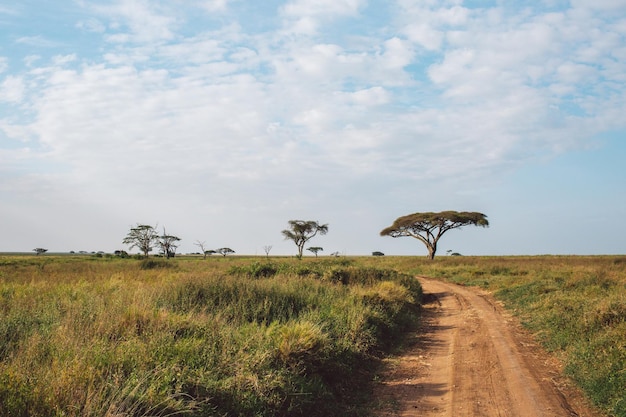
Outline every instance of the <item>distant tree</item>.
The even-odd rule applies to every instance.
[[[270,258],[269,257],[269,254],[273,246],[271,245],[267,245],[263,247],[265,254],[266,252],[266,257]]]
[[[292,240],[296,244],[298,251],[297,258],[302,259],[304,244],[318,234],[325,235],[328,231],[328,224],[321,225],[315,221],[291,220],[288,222],[291,228],[281,231],[286,240]]]
[[[373,253],[372,251],[372,256],[384,256],[384,253],[379,251],[374,251]]]
[[[318,252],[323,251],[323,248],[321,247],[311,247],[307,248],[307,250],[315,254],[316,257],[318,257]]]
[[[163,228],[163,235],[159,236],[157,240],[156,239],[156,244],[160,247],[161,251],[166,258],[175,257],[176,250],[178,247],[178,243],[181,239],[176,236],[167,234],[165,228]]]
[[[142,252],[144,257],[148,257],[149,252],[151,252],[154,245],[158,243],[159,236],[154,227],[147,225],[141,225],[139,224],[132,228],[131,228],[128,234],[124,239],[122,243],[129,245],[130,250],[135,247]]]
[[[218,253],[225,257],[230,254],[234,254],[235,252],[235,251],[229,248],[225,247],[226,248],[220,248],[215,250],[215,253]]]
[[[198,239],[194,244],[195,245],[199,247],[203,254],[203,258],[206,259],[207,254],[207,250],[205,247],[205,241],[200,242]]]
[[[332,257],[338,257],[340,256],[340,252],[338,251],[334,251],[336,252],[333,252],[329,255]]]
[[[218,253],[214,250],[205,250],[204,252],[205,258],[208,254],[208,256],[214,255],[212,254]]]
[[[129,255],[126,251],[122,250],[115,250],[113,255],[122,258],[128,258],[129,256]]]
[[[446,211],[437,213],[429,212],[411,214],[397,218],[392,225],[384,229],[380,233],[381,236],[387,236],[396,237],[409,236],[418,239],[427,247],[429,259],[434,259],[437,249],[437,244],[442,235],[449,230],[458,228],[469,225],[488,227],[489,223],[486,215],[476,212],[467,212]]]
[[[48,250],[49,249],[40,248],[36,248],[32,250],[37,254],[35,255],[40,255],[47,252]]]

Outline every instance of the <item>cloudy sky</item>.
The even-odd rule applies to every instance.
[[[452,210],[485,212],[491,227],[452,230],[440,241],[440,255],[450,250],[469,255],[548,254],[626,254],[626,0],[538,0],[534,1],[444,0],[25,0],[16,2],[0,1],[0,251],[27,251],[40,246],[51,251],[128,249],[121,242],[132,225],[150,224],[182,238],[180,252],[197,252],[196,241],[205,241],[207,248],[230,247],[240,254],[264,254],[263,246],[272,245],[271,254],[295,254],[295,246],[280,235],[291,218],[329,223],[329,233],[309,242],[328,253],[426,255],[426,249],[415,239],[378,236],[397,217],[414,212]]]

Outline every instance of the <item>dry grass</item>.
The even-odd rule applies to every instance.
[[[257,260],[237,258],[191,259],[148,263],[130,259],[47,257],[0,258],[0,416],[158,416],[181,415],[212,416],[232,415],[281,416],[362,415],[366,412],[357,398],[359,386],[366,387],[369,377],[356,378],[354,371],[366,369],[384,343],[381,337],[398,337],[418,295],[408,296],[400,288],[414,280],[396,273],[373,273],[341,262],[286,261],[258,264]],[[394,308],[385,308],[390,295],[373,302],[367,288],[393,281],[388,292],[404,293],[403,301],[394,300]],[[339,283],[324,278],[329,270],[351,269],[344,274],[354,283]],[[420,290],[412,284],[405,288],[405,292]]]

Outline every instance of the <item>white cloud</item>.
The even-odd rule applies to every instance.
[[[4,101],[9,102],[18,103],[22,100],[24,92],[24,84],[22,78],[13,76],[7,76],[0,84],[0,101]]]
[[[398,15],[399,23],[404,33],[408,39],[426,49],[431,51],[440,50],[443,44],[446,33],[456,28],[468,24],[471,18],[471,14],[469,10],[461,6],[455,2],[412,2],[400,1],[402,12]]]
[[[412,47],[409,42],[404,41],[396,37],[395,37],[384,42],[384,52],[381,60],[385,66],[393,70],[400,70],[401,73],[406,66],[412,62],[415,55]]]
[[[364,0],[292,0],[280,9],[285,16],[295,17],[299,18],[305,16],[319,16],[323,17],[344,16],[353,16],[357,14],[360,8],[365,4]]]
[[[31,46],[46,48],[50,48],[57,47],[60,43],[46,39],[41,36],[23,36],[25,37],[20,37],[16,39],[16,43]]]
[[[279,9],[281,16],[286,20],[285,24],[287,29],[285,33],[292,34],[310,36],[317,34],[320,30],[322,23],[332,22],[334,19],[344,17],[354,17],[358,16],[359,10],[366,5],[365,0],[290,0]]]
[[[347,93],[348,100],[356,104],[367,106],[371,106],[382,105],[387,103],[391,101],[391,96],[384,88],[380,87],[371,88],[360,90],[353,93]]]
[[[102,33],[106,31],[106,26],[98,19],[91,18],[83,21],[80,21],[75,25],[79,28],[84,30],[88,32],[98,33]]]
[[[588,9],[595,10],[611,12],[617,11],[621,11],[623,12],[626,8],[626,0],[572,0],[571,3],[574,8]]]
[[[0,14],[6,14],[4,15],[14,16],[18,14],[18,12],[15,7],[11,7],[4,5],[0,5]]]
[[[198,7],[202,8],[210,12],[223,11],[227,9],[228,3],[232,0],[203,0],[198,2]]]
[[[443,32],[435,29],[426,24],[415,23],[406,27],[404,31],[408,38],[410,40],[420,45],[429,50],[438,50],[441,46],[444,37]]]
[[[175,9],[157,4],[148,0],[114,0],[111,4],[105,5],[98,3],[87,4],[89,8],[103,18],[110,20],[107,26],[118,33],[107,34],[106,38],[111,42],[118,43],[133,42],[142,43],[170,40],[174,37],[173,28],[177,22],[175,15]]]

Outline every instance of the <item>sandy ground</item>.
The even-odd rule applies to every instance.
[[[419,277],[425,293],[424,315],[421,329],[413,335],[408,348],[402,355],[390,359],[375,391],[376,397],[381,407],[377,415],[381,417],[400,416],[441,417],[492,416],[515,417],[558,417],[562,416],[599,417],[603,416],[590,408],[582,395],[561,374],[560,364],[541,349],[511,316],[490,296],[481,290]]]

